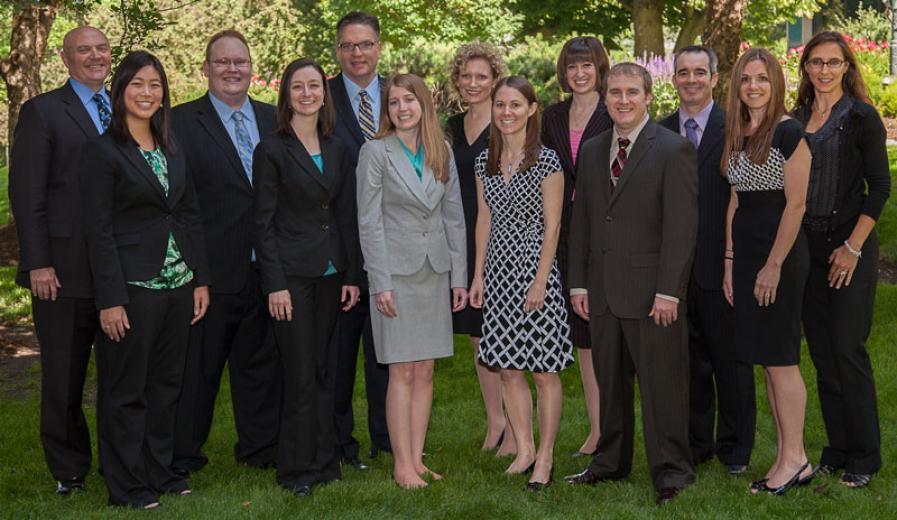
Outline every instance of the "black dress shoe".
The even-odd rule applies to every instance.
[[[531,492],[538,492],[542,491],[552,484],[553,480],[553,468],[551,468],[549,476],[548,481],[544,482],[536,482],[532,481],[527,483],[526,489]]]
[[[569,484],[584,485],[594,485],[609,479],[591,471],[588,468],[580,473],[564,477],[565,482]]]
[[[172,467],[171,469],[174,474],[182,478],[187,478],[190,476],[190,472],[188,469],[181,467]]]
[[[657,494],[655,502],[657,506],[663,506],[669,503],[681,492],[683,488],[675,487],[664,487],[659,490]]]
[[[84,492],[85,488],[83,480],[77,479],[72,479],[65,481],[57,481],[57,487],[55,493],[61,496],[67,496],[76,492]]]
[[[739,475],[743,473],[747,470],[747,465],[741,464],[726,464],[725,466],[726,470],[729,475]]]
[[[570,455],[574,458],[587,457],[592,457],[594,454],[594,452],[589,453],[580,451],[581,450],[576,450]]]
[[[290,490],[296,497],[303,498],[311,495],[312,491],[312,487],[307,485],[300,486],[296,486],[290,489]]]
[[[369,469],[369,466],[356,457],[347,457],[342,459],[341,464],[350,466],[359,471],[363,471]]]
[[[379,454],[382,452],[391,454],[392,452],[390,447],[382,447],[372,446],[370,450],[369,457],[370,459],[374,459],[378,458]]]

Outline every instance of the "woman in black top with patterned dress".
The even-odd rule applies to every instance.
[[[567,260],[567,238],[575,195],[576,162],[581,143],[611,128],[612,122],[608,114],[601,94],[609,66],[607,54],[601,43],[595,37],[577,37],[567,41],[563,47],[557,62],[557,79],[563,91],[572,94],[569,98],[546,108],[542,118],[542,142],[545,147],[555,150],[562,166],[565,179],[564,201],[557,257],[563,283],[572,343],[578,348],[580,370],[590,427],[589,435],[573,456],[590,455],[595,451],[600,433],[599,420],[599,392],[591,355],[591,342],[588,322],[573,313],[569,303],[569,288],[566,284]]]
[[[505,73],[506,69],[498,51],[488,44],[476,42],[460,46],[453,60],[451,76],[452,83],[468,110],[453,116],[447,122],[447,132],[450,137],[459,179],[467,236],[467,259],[469,283],[473,277],[475,261],[475,230],[477,218],[477,195],[474,169],[476,157],[488,147],[491,118],[491,93],[493,85]],[[501,456],[516,453],[516,444],[513,435],[505,431],[510,429],[503,407],[500,375],[497,371],[477,362],[476,368],[487,416],[487,432],[481,448],[489,451],[498,448],[497,454]],[[453,315],[454,334],[465,334],[470,336],[475,358],[478,356],[483,319],[482,310],[469,306]]]
[[[807,43],[800,61],[801,82],[794,116],[805,123],[813,160],[803,227],[808,239],[811,263],[803,307],[803,321],[810,354],[816,368],[820,403],[829,443],[823,450],[817,473],[829,474],[844,469],[840,482],[849,487],[864,487],[881,466],[880,436],[875,387],[871,364],[865,346],[871,329],[877,280],[879,248],[874,226],[890,193],[890,178],[884,128],[879,115],[870,104],[854,55],[839,32],[822,32]]]
[[[803,433],[806,402],[806,389],[799,370],[801,304],[809,263],[806,240],[801,230],[811,157],[799,122],[785,116],[784,100],[785,88],[784,75],[776,58],[765,49],[749,49],[738,61],[733,71],[727,110],[726,139],[721,167],[733,188],[727,218],[724,293],[735,312],[736,354],[740,361],[761,365],[765,368],[767,391],[777,430],[777,454],[775,462],[763,477],[751,485],[752,492],[784,493],[793,486],[809,482],[813,474],[804,450]]]

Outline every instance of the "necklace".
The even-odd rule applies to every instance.
[[[514,170],[518,167],[523,158],[523,151],[513,154],[509,151],[506,156],[507,168],[507,175],[510,176],[512,175]]]

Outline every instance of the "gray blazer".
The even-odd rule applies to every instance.
[[[427,258],[436,273],[451,272],[451,287],[467,287],[466,235],[457,170],[449,147],[450,176],[447,183],[436,182],[431,170],[425,166],[422,181],[418,177],[399,140],[394,134],[384,138],[367,142],[361,147],[357,170],[357,191],[359,234],[371,294],[393,290],[391,275],[411,275],[420,270]]]

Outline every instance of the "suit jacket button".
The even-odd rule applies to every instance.
[[[327,231],[329,228],[330,227],[326,224],[323,224],[321,227],[323,231]]]
[[[329,208],[329,204],[326,202],[325,202],[321,204],[321,206],[323,209],[327,209]]]
[[[609,215],[606,216],[606,221],[608,221],[609,222],[613,220],[613,217]]]
[[[425,231],[423,234],[423,237],[427,237],[428,235],[427,231],[426,233]]]

